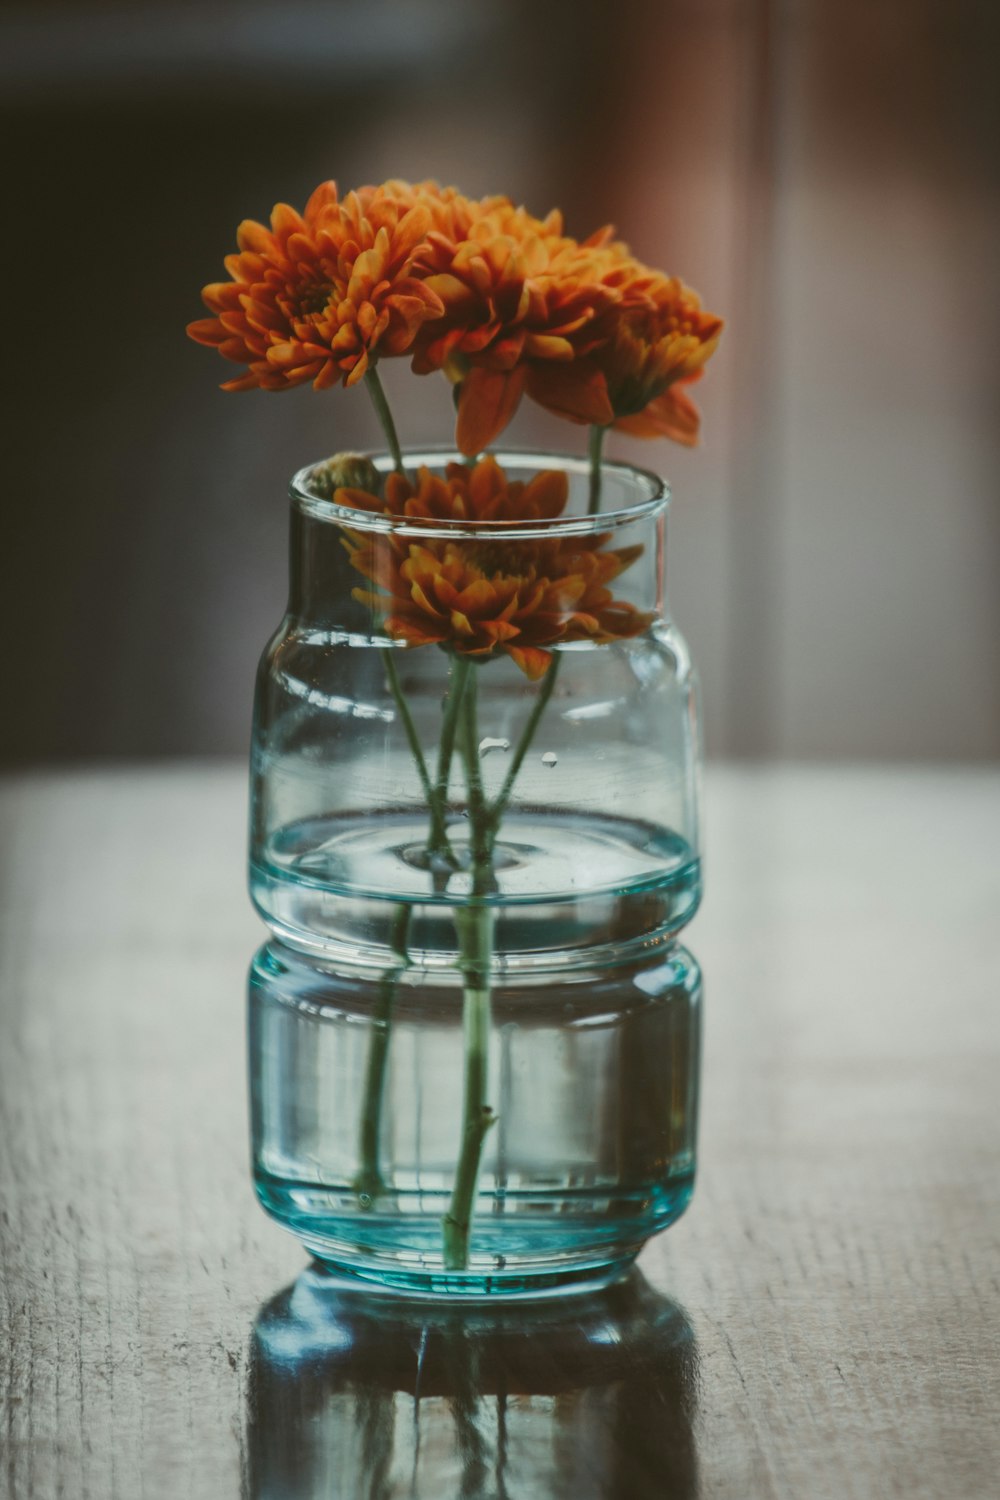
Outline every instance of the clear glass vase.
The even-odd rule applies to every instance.
[[[293,480],[290,608],[261,662],[254,724],[250,853],[252,898],[274,936],[253,962],[250,987],[250,1057],[255,1181],[263,1205],[319,1257],[347,1274],[401,1290],[476,1295],[581,1286],[617,1276],[649,1236],[682,1213],[694,1184],[700,972],[676,938],[700,901],[697,692],[688,651],[667,613],[664,585],[667,491],[652,474],[605,463],[598,495],[587,465],[558,455],[510,454],[470,470],[452,453],[408,455],[406,482],[391,476],[390,460],[314,466]]]

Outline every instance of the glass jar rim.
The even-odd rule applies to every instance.
[[[653,472],[624,461],[602,460],[602,473],[624,476],[644,489],[640,498],[623,507],[590,515],[574,515],[521,521],[497,520],[478,521],[395,517],[343,506],[315,494],[310,488],[311,475],[324,459],[299,469],[290,482],[290,495],[294,506],[313,519],[368,532],[389,533],[405,537],[457,539],[499,535],[512,540],[551,537],[585,536],[603,533],[655,517],[667,509],[671,495],[667,482]],[[489,455],[502,467],[532,467],[542,471],[562,470],[585,481],[590,477],[589,461],[579,456],[548,451],[506,449]],[[442,469],[448,462],[466,463],[464,456],[452,448],[428,446],[403,455],[408,469],[427,467]],[[391,473],[394,467],[391,455],[379,453],[367,455],[380,473]]]

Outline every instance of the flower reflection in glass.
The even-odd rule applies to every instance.
[[[352,566],[374,585],[373,589],[356,588],[353,595],[384,619],[386,634],[411,646],[439,644],[463,657],[487,658],[504,652],[533,681],[550,669],[552,645],[587,640],[600,644],[637,636],[652,617],[613,595],[608,585],[638,557],[640,548],[608,549],[610,534],[508,538],[491,528],[498,523],[557,519],[564,511],[568,496],[567,474],[552,470],[528,482],[509,483],[497,461],[486,457],[473,467],[450,464],[443,479],[422,468],[414,481],[402,475],[389,475],[384,500],[361,490],[341,488],[333,496],[337,503],[414,521],[491,522],[489,533],[452,539],[437,534],[423,541],[382,533],[349,533],[346,543]]]

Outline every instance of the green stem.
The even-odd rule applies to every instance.
[[[401,903],[397,908],[392,931],[392,946],[399,959],[399,965],[385,971],[381,980],[372,1017],[359,1136],[359,1169],[353,1184],[356,1192],[370,1200],[376,1199],[385,1187],[379,1164],[382,1109],[393,1014],[399,974],[410,963],[407,949],[411,912],[406,904]]]
[[[372,1019],[372,1028],[367,1060],[359,1138],[359,1169],[354,1181],[355,1190],[373,1201],[385,1188],[379,1167],[379,1145],[385,1078],[391,1035],[392,1019],[399,973],[409,962],[407,950],[411,911],[407,904],[399,904],[393,926],[392,947],[399,957],[399,965],[385,971],[380,982]],[[452,751],[449,747],[444,772],[444,785],[441,789],[442,759],[439,755],[438,786],[432,786],[417,732],[398,674],[392,649],[380,648],[387,678],[414,759],[431,816],[428,851],[451,856],[444,818]],[[465,679],[459,678],[446,717],[446,729],[450,720],[450,745],[454,744],[455,724]]]
[[[468,661],[456,654],[452,660],[450,685],[444,712],[438,758],[436,779],[431,798],[431,823],[428,851],[431,855],[449,853],[446,823],[448,793],[459,714],[469,675],[473,669]]]
[[[385,435],[387,443],[397,471],[403,474],[404,468],[401,448],[391,412],[376,366],[373,362],[365,372],[364,380]]]
[[[479,765],[475,669],[465,685],[459,742],[467,781],[473,863],[471,901],[455,909],[454,918],[464,979],[463,1020],[464,1050],[463,1114],[459,1155],[449,1208],[442,1222],[444,1269],[465,1270],[468,1265],[472,1215],[484,1141],[497,1116],[487,1102],[491,1013],[490,973],[493,947],[493,909],[483,900],[495,887],[489,844],[489,814]]]
[[[455,909],[454,917],[465,978],[463,1008],[464,1058],[463,1116],[460,1152],[448,1211],[442,1220],[443,1254],[445,1270],[466,1270],[468,1263],[472,1214],[484,1140],[496,1118],[486,1099],[487,1092],[491,1009],[489,971],[492,952],[493,910],[488,906],[471,903]]]
[[[380,651],[390,689],[402,722],[409,746],[414,759],[423,790],[429,806],[433,809],[435,801],[435,792],[431,782],[417,732],[400,682],[392,648],[380,647]]]
[[[523,762],[532,742],[539,723],[554,689],[559,667],[559,656],[554,656],[547,670],[502,786],[488,814],[490,847],[491,851],[498,833],[501,821]]]
[[[492,888],[492,872],[489,841],[490,811],[483,782],[478,745],[479,740],[477,699],[478,685],[475,669],[467,665],[468,675],[464,691],[462,708],[460,746],[468,789],[471,848],[473,859],[473,894],[484,894]],[[477,882],[487,881],[482,890],[477,888]]]
[[[591,426],[588,445],[588,452],[590,467],[588,515],[594,515],[599,511],[601,502],[601,487],[603,446],[608,427],[595,424]]]

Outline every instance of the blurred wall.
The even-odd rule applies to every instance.
[[[223,363],[182,335],[244,216],[264,218],[279,197],[298,204],[327,175],[345,186],[395,175],[453,180],[469,192],[506,191],[539,213],[558,202],[578,235],[613,219],[641,257],[685,276],[730,326],[700,392],[705,434],[701,449],[620,442],[610,450],[663,470],[674,484],[669,588],[702,670],[710,751],[718,756],[994,758],[1000,750],[1000,626],[997,392],[1000,8],[967,0],[801,0],[797,3],[476,0],[204,0],[58,5],[40,1],[0,11],[0,54],[8,225],[5,237],[6,518],[15,560],[3,593],[3,760],[241,753],[247,741],[254,663],[284,601],[286,478],[300,464],[339,447],[379,444],[362,393],[220,394]],[[406,443],[446,439],[451,403],[437,379],[415,380],[402,360],[386,372]],[[510,430],[511,442],[581,448],[584,432],[525,409]]]

